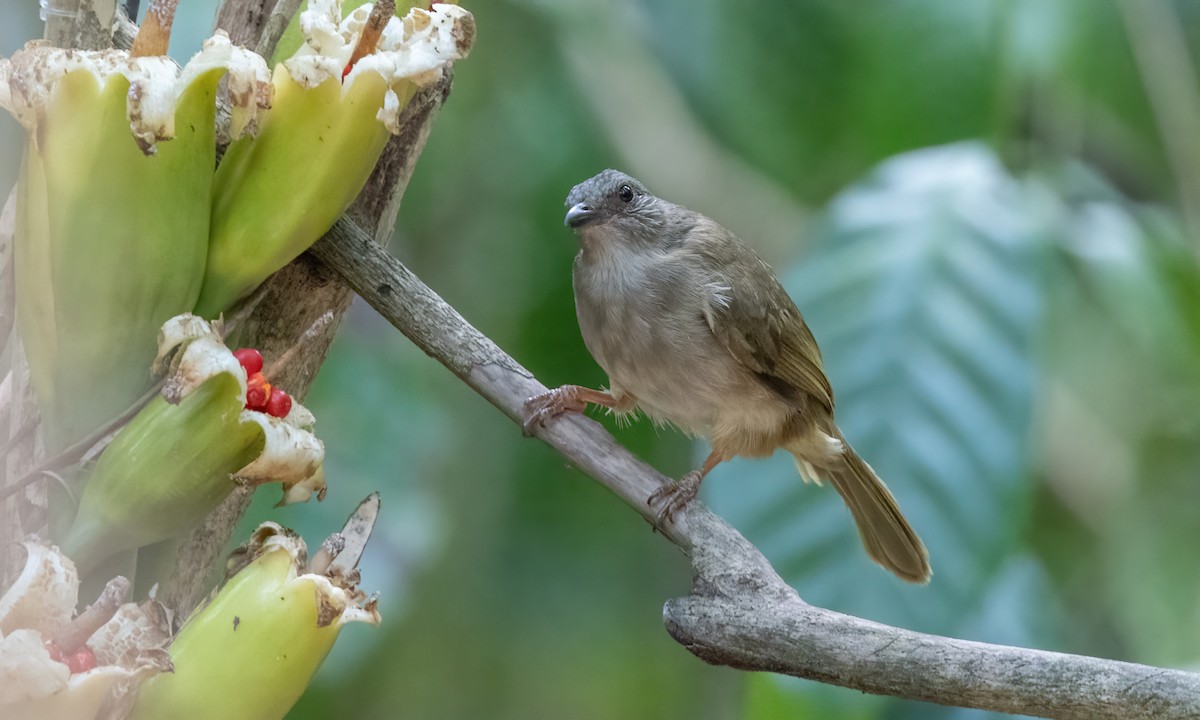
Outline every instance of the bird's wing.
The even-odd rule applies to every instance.
[[[746,253],[749,257],[711,257],[715,262],[704,265],[719,268],[705,285],[706,297],[703,313],[709,327],[715,337],[739,362],[758,376],[766,386],[787,400],[798,401],[798,393],[809,395],[832,413],[833,393],[822,367],[820,352],[814,338],[796,306],[776,278],[771,268],[736,238],[732,238],[738,253]],[[725,254],[724,248],[730,246],[723,242],[719,248],[708,247],[715,255]]]

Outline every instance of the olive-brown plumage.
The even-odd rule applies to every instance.
[[[845,440],[834,422],[834,394],[825,375],[818,346],[800,313],[771,270],[743,241],[705,216],[651,195],[636,179],[608,169],[575,187],[568,196],[566,221],[582,241],[573,272],[577,316],[586,345],[611,380],[608,393],[568,385],[530,400],[531,424],[594,402],[621,412],[643,411],[655,421],[666,422],[710,441],[714,450],[702,468],[654,494],[649,501],[661,503],[660,522],[667,522],[694,497],[704,476],[718,463],[737,455],[762,457],[782,448],[791,453],[804,480],[833,484],[852,513],[870,558],[909,582],[928,582],[930,571],[926,549],[902,515],[891,492]]]

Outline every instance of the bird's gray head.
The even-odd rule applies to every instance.
[[[601,233],[605,236],[628,238],[650,237],[662,228],[671,205],[649,193],[645,186],[633,177],[615,170],[608,169],[575,186],[567,196],[565,224],[584,237]]]

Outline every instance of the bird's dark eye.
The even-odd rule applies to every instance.
[[[629,185],[622,185],[618,192],[618,197],[625,203],[631,202],[634,196],[634,191]]]

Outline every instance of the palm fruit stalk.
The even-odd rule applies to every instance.
[[[474,39],[474,22],[470,13],[454,5],[436,4],[429,10],[413,7],[404,18],[394,17],[394,2],[361,5],[343,19],[340,0],[311,0],[298,23],[304,42],[293,56],[275,66],[273,109],[255,137],[245,137],[231,144],[215,176],[209,252],[204,283],[194,312],[204,317],[215,317],[313,244],[343,213],[365,185],[390,134],[400,132],[399,115],[418,87],[436,81],[456,59],[466,56]]]
[[[182,315],[168,321],[160,332],[158,365],[171,365],[162,391],[121,430],[100,457],[85,484],[75,521],[60,543],[85,574],[111,555],[181,535],[200,521],[231,492],[239,481],[257,485],[275,481],[284,484],[286,499],[308,499],[310,482],[322,482],[323,445],[312,433],[313,415],[298,403],[288,402],[286,415],[278,418],[260,409],[248,408],[248,371],[209,324],[196,316]]]
[[[235,134],[252,130],[269,99],[266,64],[260,57],[234,46],[218,32],[182,70],[166,56],[137,56],[121,50],[87,51],[59,49],[34,41],[0,64],[0,103],[24,126],[27,136],[17,192],[17,218],[14,249],[18,327],[24,344],[51,452],[71,444],[126,410],[153,383],[149,370],[156,331],[169,317],[191,310],[199,294],[207,255],[215,147],[215,104],[218,82],[228,76]]]
[[[278,720],[285,716],[306,688],[343,628],[354,621],[377,625],[380,619],[374,597],[367,597],[358,587],[359,575],[356,566],[378,512],[378,495],[364,499],[343,530],[327,539],[310,562],[303,539],[274,523],[263,523],[231,561],[232,575],[214,598],[187,621],[169,647],[175,673],[150,678],[141,688],[129,720],[149,720],[184,717],[194,720]]]

